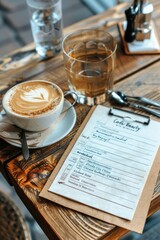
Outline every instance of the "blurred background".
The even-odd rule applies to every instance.
[[[10,52],[33,41],[30,25],[29,19],[28,8],[27,10],[26,0],[0,0],[0,57],[6,55]],[[103,0],[62,0],[63,23],[64,27],[65,27],[78,21],[103,11],[108,8],[118,3],[118,0],[107,0],[109,1]]]

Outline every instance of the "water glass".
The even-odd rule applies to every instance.
[[[115,66],[116,50],[116,43],[113,37],[107,32],[102,30],[94,29],[82,29],[70,34],[65,37],[62,43],[63,54],[64,58],[64,63],[69,85],[70,90],[77,93],[78,97],[78,102],[82,104],[92,105],[104,103],[107,99],[107,91],[112,90],[113,86],[113,78]]]
[[[40,56],[44,57],[51,57],[56,55],[61,51],[62,37],[62,9],[61,0],[26,0],[29,9],[30,17],[30,21],[32,32],[33,37],[36,47],[36,49]]]

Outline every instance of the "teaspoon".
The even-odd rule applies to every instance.
[[[160,112],[158,112],[154,110],[144,106],[134,103],[129,102],[127,99],[125,101],[120,95],[116,94],[118,93],[113,91],[109,93],[109,100],[114,101],[114,102],[120,104],[118,105],[127,106],[133,108],[133,109],[142,110],[155,116],[160,117]]]
[[[23,129],[22,128],[20,135],[20,140],[22,147],[22,153],[25,160],[28,160],[29,156],[29,150],[27,142],[25,130]]]
[[[159,103],[147,98],[138,96],[130,96],[126,95],[122,92],[120,91],[116,91],[116,92],[124,101],[128,101],[126,100],[131,99],[136,100],[144,104],[146,104],[151,105],[156,107],[160,107],[160,103]]]

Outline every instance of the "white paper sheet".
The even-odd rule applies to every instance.
[[[158,122],[150,120],[149,125],[132,121],[134,119],[139,120],[143,122],[143,117],[137,117],[139,116],[120,111],[120,115],[124,114],[125,117],[130,115],[131,119],[108,115],[109,109],[103,106],[97,106],[89,120],[61,168],[58,174],[51,185],[49,191],[66,197],[117,216],[130,220],[132,220],[139,200],[146,181],[157,151],[159,145],[160,125]]]

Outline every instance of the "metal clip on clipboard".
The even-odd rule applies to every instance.
[[[135,122],[147,125],[150,123],[150,117],[148,117],[144,115],[135,113],[131,111],[124,110],[117,108],[111,108],[109,111],[108,115],[110,115],[118,117],[130,122]],[[128,115],[126,114],[127,112],[128,114]]]

